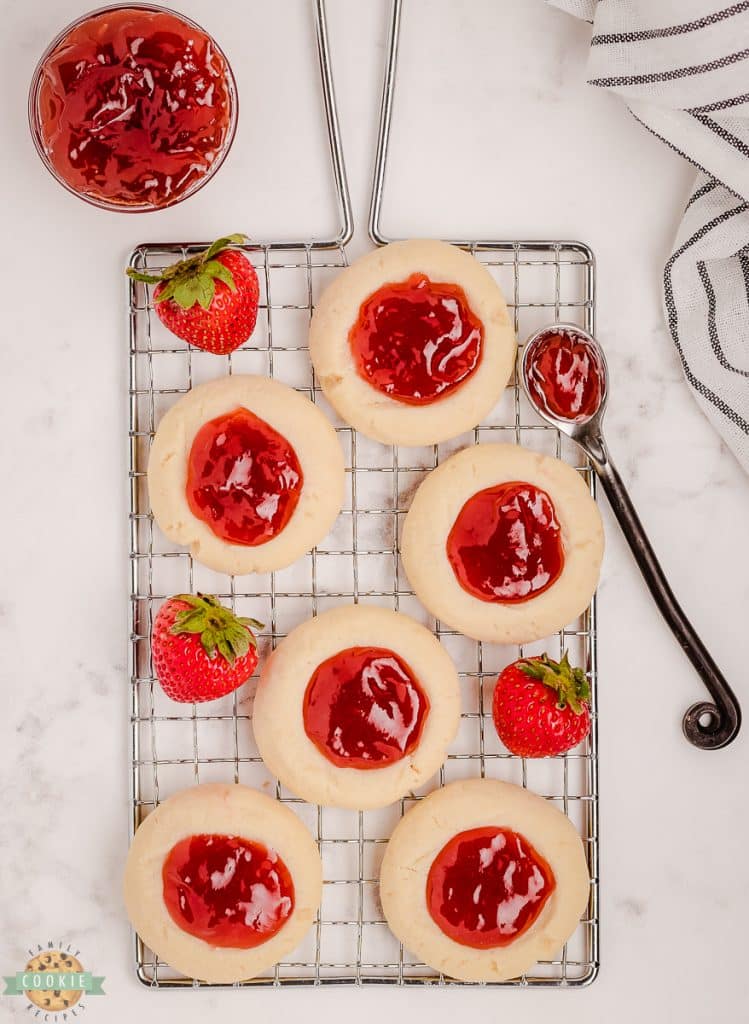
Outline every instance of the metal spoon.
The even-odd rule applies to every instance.
[[[683,731],[689,742],[701,749],[719,749],[731,743],[741,727],[741,712],[737,699],[674,596],[620,476],[609,455],[602,427],[608,392],[608,369],[603,351],[591,334],[576,325],[560,323],[542,329],[531,336],[524,347],[521,369],[523,385],[530,401],[540,416],[576,442],[589,458],[600,480],[645,581],[662,615],[703,681],[713,700],[696,702],[686,712],[683,719]],[[568,334],[578,342],[589,347],[593,357],[598,360],[601,379],[600,401],[590,416],[573,419],[558,416],[539,400],[529,382],[537,345],[550,334]]]

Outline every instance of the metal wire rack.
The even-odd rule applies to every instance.
[[[350,232],[350,212],[329,68],[323,0],[315,1],[323,89],[342,226],[336,239],[247,245],[244,251],[257,268],[261,284],[260,319],[250,342],[226,358],[209,355],[178,344],[153,314],[151,287],[131,281],[128,286],[130,354],[130,697],[132,829],[166,796],[202,781],[234,781],[254,786],[291,805],[317,839],[324,866],[324,891],[319,917],[299,949],[264,976],[235,986],[327,984],[457,984],[417,961],[388,931],[378,899],[379,866],[387,839],[401,814],[438,784],[476,776],[496,777],[532,788],[559,806],[575,822],[586,845],[592,881],[589,906],[574,935],[555,959],[537,964],[532,973],[503,984],[522,987],[579,986],[593,981],[598,969],[598,822],[595,606],[548,641],[520,648],[475,643],[429,617],[412,594],[399,563],[399,532],[414,491],[426,474],[453,451],[480,440],[509,440],[560,457],[575,465],[594,493],[593,475],[573,444],[536,419],[515,380],[487,421],[452,442],[424,448],[392,449],[366,439],[338,420],[317,387],[306,347],[309,318],[322,289],[346,263],[344,246]],[[346,601],[379,604],[406,612],[433,629],[455,661],[462,680],[463,703],[460,732],[434,781],[388,809],[360,812],[315,807],[291,795],[268,773],[255,747],[250,724],[255,680],[228,697],[203,705],[182,706],[167,699],[155,680],[150,651],[151,626],[161,601],[183,590],[215,593],[239,612],[267,623],[259,638],[261,660],[299,621]],[[262,576],[230,577],[205,569],[162,536],[152,519],[145,482],[149,446],[159,419],[180,395],[207,379],[248,371],[277,377],[313,399],[334,422],[346,455],[348,484],[345,505],[330,535],[312,552],[287,570]],[[564,648],[591,673],[593,726],[585,745],[566,756],[530,762],[511,755],[498,741],[491,719],[491,691],[498,671],[517,657],[544,650],[560,654]],[[574,242],[464,242],[504,288],[520,339],[551,318],[578,322],[592,330],[594,310],[594,264],[588,247]],[[373,200],[373,234],[379,242],[379,209],[386,156],[400,1],[395,0],[383,105],[388,120],[382,122]],[[205,986],[175,973],[135,937],[135,955],[138,980],[156,989]],[[195,244],[140,245],[132,254],[131,264],[139,269],[163,267],[203,247]]]

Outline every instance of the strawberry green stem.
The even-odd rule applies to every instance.
[[[247,241],[247,235],[236,233],[218,239],[204,251],[170,266],[159,273],[150,273],[127,267],[126,273],[131,279],[145,283],[163,285],[153,299],[158,303],[171,300],[184,309],[189,309],[198,302],[204,309],[209,309],[215,294],[215,281],[220,280],[232,291],[236,291],[236,285],[231,270],[215,257],[234,245],[240,245]]]
[[[261,629],[263,624],[250,618],[236,616],[231,610],[222,605],[214,596],[199,594],[195,595],[183,594],[175,596],[174,600],[186,603],[189,607],[178,612],[169,632],[174,635],[187,634],[198,634],[204,650],[208,657],[222,656],[229,664],[233,664],[236,659],[245,656],[251,648],[257,648],[257,642],[253,630]]]
[[[585,672],[580,668],[573,668],[570,664],[566,650],[560,662],[553,661],[545,653],[538,658],[522,659],[517,665],[528,676],[543,683],[557,694],[557,705],[561,711],[568,706],[575,715],[582,714],[590,698],[590,686]]]

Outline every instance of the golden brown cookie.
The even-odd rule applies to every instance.
[[[401,555],[406,575],[418,598],[436,618],[472,638],[502,644],[526,643],[543,638],[574,621],[587,607],[597,586],[604,549],[604,535],[600,513],[581,475],[563,461],[512,444],[482,443],[459,451],[426,476],[416,492],[402,530]],[[561,553],[556,567],[551,564],[544,547],[548,536]],[[474,500],[480,501],[478,517],[472,512]],[[449,549],[456,530],[460,530],[454,548]]]
[[[460,718],[460,687],[457,672],[447,652],[431,632],[406,615],[384,608],[359,604],[332,609],[299,625],[283,640],[263,668],[254,704],[253,727],[258,748],[267,767],[294,793],[319,805],[361,809],[386,807],[436,774],[458,729]],[[347,676],[341,663],[328,678],[347,682],[336,699],[319,686],[313,699],[312,680],[323,666],[339,657],[373,650],[376,657]],[[403,739],[406,723],[413,727],[415,693],[405,681],[404,669],[416,683],[426,708],[422,729],[415,744],[394,755],[399,734]],[[387,757],[370,764],[358,757],[354,737],[378,737],[382,747],[388,737],[394,742]],[[329,742],[322,743],[309,728],[314,704],[328,706],[332,706]]]
[[[125,904],[131,922],[144,943],[164,961],[181,973],[207,982],[225,984],[255,977],[279,962],[296,947],[313,924],[322,896],[322,865],[318,849],[306,827],[287,806],[245,785],[208,783],[186,789],[168,798],[147,816],[134,835],[126,863],[124,883]],[[173,859],[176,851],[195,840],[199,849],[188,877]],[[228,937],[223,929],[231,922],[248,926],[243,937],[256,933],[246,941]],[[258,866],[264,880],[245,884],[240,877]],[[209,848],[215,844],[219,852],[225,847],[228,853],[218,869]],[[285,876],[290,891],[281,896],[281,875]],[[179,907],[169,897],[179,896]]]
[[[344,456],[335,431],[324,415],[307,397],[278,381],[255,375],[233,375],[196,386],[172,406],[159,423],[149,454],[148,485],[152,510],[157,524],[171,541],[189,547],[192,557],[215,571],[234,575],[272,571],[288,566],[313,548],[328,532],[342,506],[345,476]],[[197,518],[186,496],[188,462],[196,436],[205,425],[223,416],[243,410],[255,416],[290,445],[297,457],[303,478],[300,496],[288,523],[271,539],[252,545],[230,542],[215,532],[208,518]],[[241,490],[243,474],[258,454],[248,450],[235,463],[232,473],[237,475],[235,497]],[[272,496],[264,514],[271,517],[274,508]],[[282,478],[286,470],[277,469]]]
[[[386,444],[416,446],[442,442],[472,428],[486,416],[499,399],[512,373],[516,351],[514,328],[501,290],[486,266],[460,248],[438,240],[410,240],[391,243],[364,255],[339,273],[320,298],[310,324],[309,353],[325,396],[343,420],[365,435]],[[363,316],[383,348],[366,360],[368,372],[352,349],[352,335]],[[467,320],[474,320],[474,332],[481,330],[480,354],[458,382],[454,376],[455,366],[465,361],[468,339],[465,334]],[[442,392],[426,399],[414,374],[421,365],[431,381],[443,380]],[[380,297],[383,291],[405,289],[409,297],[401,297],[400,313]],[[404,390],[383,379],[389,372],[382,359],[399,375],[403,369],[410,383]],[[416,330],[404,329],[399,317],[409,305],[415,309]],[[435,325],[416,343],[420,322]]]
[[[380,895],[384,914],[393,933],[420,960],[446,975],[466,981],[503,981],[526,973],[538,960],[548,960],[558,953],[577,927],[589,897],[590,883],[583,843],[572,822],[552,803],[516,785],[489,779],[455,781],[418,802],[398,823],[385,850],[380,877]]]

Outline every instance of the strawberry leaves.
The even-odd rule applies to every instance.
[[[210,261],[223,250],[234,244],[241,244],[248,240],[246,235],[240,233],[236,233],[231,235],[223,237],[213,242],[211,246],[206,250],[202,257],[204,261]]]
[[[233,274],[217,257],[232,245],[240,245],[247,240],[245,235],[237,233],[217,239],[208,249],[201,253],[172,265],[157,275],[128,268],[126,272],[131,279],[145,283],[161,285],[154,297],[155,304],[171,300],[182,309],[188,310],[198,303],[205,310],[209,309],[215,296],[216,280],[221,281],[234,293],[237,289]]]
[[[188,633],[199,635],[203,649],[209,658],[222,657],[231,665],[239,658],[244,657],[251,649],[258,646],[253,630],[262,629],[262,623],[250,618],[238,617],[229,609],[225,607],[213,596],[200,594],[196,595],[176,595],[175,599],[190,606],[178,612],[170,629],[170,634],[177,635]]]
[[[557,707],[561,710],[568,706],[575,716],[582,715],[590,698],[590,686],[585,672],[580,668],[573,668],[570,664],[566,650],[560,662],[554,661],[544,654],[537,658],[520,660],[518,666],[522,672],[552,689],[557,695]]]

